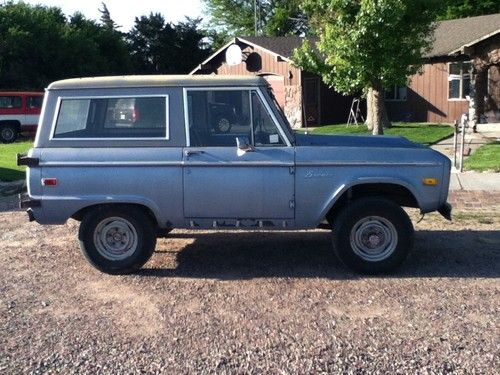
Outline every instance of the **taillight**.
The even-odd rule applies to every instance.
[[[57,184],[57,178],[42,178],[41,182],[43,186],[56,186]]]

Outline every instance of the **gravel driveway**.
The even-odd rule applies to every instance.
[[[463,215],[450,224],[433,213],[416,226],[415,249],[406,263],[396,274],[386,277],[359,277],[344,269],[332,255],[328,231],[312,231],[277,233],[206,232],[174,231],[169,238],[159,240],[156,253],[140,274],[132,276],[107,276],[92,269],[80,255],[76,238],[77,222],[71,221],[65,226],[44,227],[28,222],[23,212],[0,212],[0,373],[113,373],[267,373],[272,374],[339,373],[493,373],[499,369],[500,215]]]

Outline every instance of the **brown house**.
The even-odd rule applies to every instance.
[[[386,101],[389,115],[392,120],[407,120],[425,122],[451,122],[460,118],[463,113],[469,112],[469,104],[471,104],[471,118],[477,115],[483,121],[496,122],[500,121],[500,14],[488,15],[440,22],[435,31],[433,48],[427,57],[428,63],[424,65],[421,73],[411,77],[408,87],[400,88],[395,87],[392,91],[386,92]]]
[[[324,124],[345,123],[348,118],[352,97],[344,96],[329,88],[324,84],[319,76],[302,70],[292,65],[291,60],[293,50],[301,45],[303,39],[299,37],[239,37],[234,39],[213,54],[193,70],[190,74],[246,75],[258,75],[264,77],[271,85],[277,100],[294,128],[302,127],[305,122],[309,126],[316,126]],[[226,60],[226,50],[233,44],[238,45],[242,51],[243,59],[241,63],[234,65],[229,65]]]
[[[426,58],[428,63],[423,66],[421,73],[411,77],[408,87],[396,87],[386,92],[386,100],[389,116],[394,121],[446,122],[451,123],[470,110],[471,118],[493,121],[500,121],[500,14],[491,15],[439,22],[434,35],[435,39],[432,50]],[[267,79],[272,86],[276,97],[293,127],[314,126],[347,122],[353,97],[342,95],[324,85],[319,76],[294,67],[291,62],[293,50],[301,44],[303,39],[299,37],[240,37],[233,40],[214,53],[191,72],[191,74],[260,75]],[[242,50],[242,62],[229,64],[226,60],[226,51],[234,43]]]

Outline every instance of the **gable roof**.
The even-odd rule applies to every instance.
[[[428,58],[452,55],[460,51],[464,48],[475,44],[492,36],[500,33],[500,13],[495,14],[473,17],[438,22],[437,26],[434,33],[434,42],[431,50],[426,57]],[[225,50],[230,45],[234,43],[243,43],[258,48],[263,49],[281,58],[286,61],[290,61],[293,55],[293,51],[301,45],[304,38],[297,36],[273,37],[258,37],[247,36],[235,38],[219,49],[194,69],[188,74],[193,74],[215,57]],[[309,38],[309,40],[316,40],[316,38]]]
[[[470,46],[478,42],[494,35],[500,32],[500,13],[495,14],[444,21],[439,22],[434,33],[435,40],[432,49],[427,57],[433,57],[450,55],[460,51],[464,47]]]
[[[275,53],[285,58],[289,59],[293,56],[293,52],[296,48],[300,47],[304,39],[303,37],[295,36],[273,37],[245,37],[237,38],[243,42],[248,42],[253,45],[257,46]]]

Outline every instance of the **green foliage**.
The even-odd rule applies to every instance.
[[[294,58],[295,63],[304,69],[320,74],[325,82],[340,92],[347,94],[355,93],[361,90],[365,92],[371,87],[381,87],[389,88],[393,85],[405,85],[409,76],[416,74],[423,62],[422,55],[430,48],[431,40],[430,36],[433,30],[432,22],[435,16],[436,0],[305,0],[304,8],[319,38],[316,43],[305,42],[301,48],[296,51]]]
[[[394,123],[392,127],[388,129],[385,129],[385,134],[388,135],[402,136],[414,142],[428,145],[436,143],[441,140],[450,137],[454,131],[453,127],[446,125],[427,123]],[[311,133],[318,134],[340,134],[363,135],[368,135],[370,132],[366,125],[353,125],[347,126],[344,124],[339,125],[332,125],[315,128]]]
[[[132,55],[137,72],[144,74],[159,73],[164,74],[187,73],[210,54],[211,50],[203,41],[205,34],[198,29],[201,19],[188,19],[184,22],[174,25],[170,23],[166,23],[164,17],[158,13],[148,15],[135,19],[135,25],[127,36],[132,51]]]
[[[464,162],[465,169],[469,170],[482,171],[487,171],[500,172],[500,142],[496,142],[488,144],[482,146],[477,150],[468,158]]]
[[[103,26],[109,29],[116,30],[118,27],[114,20],[112,19],[109,11],[106,4],[103,2],[100,4],[102,5],[102,9],[98,9],[98,10],[101,14],[101,16],[100,20]]]
[[[33,141],[22,141],[9,144],[0,144],[0,181],[11,181],[23,179],[25,178],[25,166],[17,166],[16,155],[18,153],[26,153],[33,145]]]
[[[439,14],[438,19],[442,20],[446,20],[476,16],[498,13],[500,13],[500,2],[497,0],[443,0],[443,9]]]
[[[152,14],[148,17],[137,17],[135,26],[129,34],[124,34],[119,31],[106,6],[102,3],[100,22],[88,19],[78,12],[67,18],[58,7],[34,6],[19,2],[9,1],[0,6],[0,88],[16,90],[41,90],[51,82],[56,80],[75,77],[148,73],[187,73],[210,53],[210,48],[202,41],[206,34],[199,29],[200,19],[188,19],[175,25],[166,22],[161,14]]]
[[[300,8],[301,1],[297,0],[257,0],[257,27],[259,35],[272,36],[300,35],[306,32],[308,27],[303,13]],[[206,6],[216,30],[231,36],[246,36],[255,35],[255,17],[254,0],[203,0]]]
[[[90,75],[123,74],[131,68],[128,48],[121,36],[116,30],[103,27],[94,21],[86,19],[82,14],[77,13],[67,20],[61,10],[55,7],[33,6],[23,3],[8,2],[0,7],[0,88],[5,89],[32,89],[41,90],[50,82],[58,79]]]

